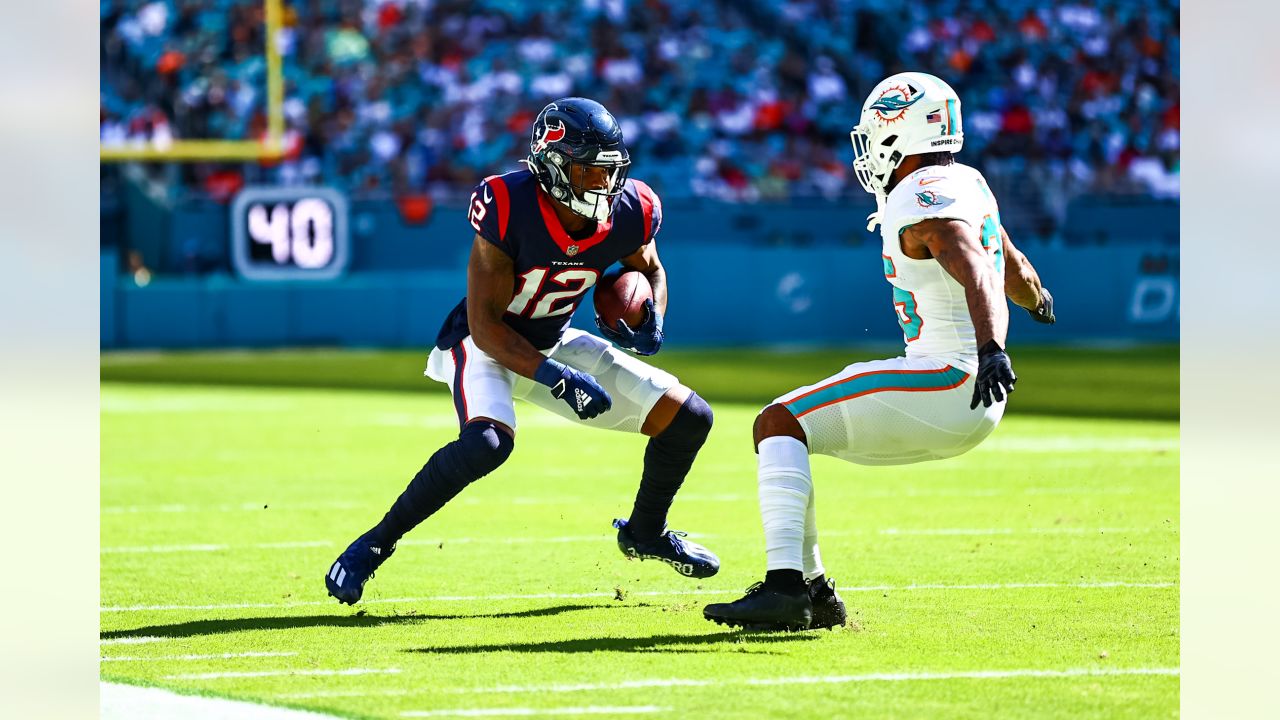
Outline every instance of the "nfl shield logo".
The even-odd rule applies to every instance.
[[[566,250],[566,254],[571,257],[576,255],[579,251],[579,245],[569,245]]]

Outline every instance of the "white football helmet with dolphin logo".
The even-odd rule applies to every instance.
[[[903,72],[891,76],[882,81],[872,90],[864,104],[859,122],[850,133],[855,152],[853,163],[855,174],[863,188],[876,196],[879,207],[883,208],[891,175],[907,155],[937,152],[958,152],[963,144],[960,100],[956,92],[945,82],[934,75],[918,72]],[[872,218],[872,229],[878,218],[877,212]]]

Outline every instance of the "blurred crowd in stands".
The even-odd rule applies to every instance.
[[[187,183],[224,198],[245,182],[330,184],[357,195],[457,197],[487,174],[513,169],[527,151],[530,122],[546,101],[570,94],[599,99],[621,120],[635,163],[632,175],[648,180],[668,198],[697,196],[739,201],[850,197],[863,194],[851,172],[848,133],[870,88],[888,73],[923,70],[946,79],[962,95],[966,143],[960,159],[987,172],[998,194],[1039,193],[1025,201],[1054,207],[1081,193],[1132,193],[1176,199],[1179,173],[1179,0],[942,0],[906,3],[895,0],[695,0],[283,0],[286,156],[281,162],[186,166]],[[182,138],[260,139],[267,130],[263,0],[101,0],[101,142],[110,146]]]

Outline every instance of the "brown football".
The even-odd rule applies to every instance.
[[[616,269],[604,274],[597,283],[594,292],[594,304],[596,313],[609,327],[614,328],[618,319],[623,319],[633,329],[638,327],[645,319],[644,302],[652,298],[652,289],[647,277],[637,271]]]

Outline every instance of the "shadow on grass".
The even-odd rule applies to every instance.
[[[569,604],[512,612],[467,614],[435,614],[425,613],[384,616],[364,614],[257,617],[197,620],[171,624],[155,625],[123,630],[107,631],[100,634],[102,640],[131,637],[189,637],[258,630],[276,630],[318,627],[369,627],[398,624],[416,624],[434,620],[456,620],[498,618],[523,618],[549,616],[579,610],[600,609],[601,605]]]
[[[404,651],[431,654],[466,654],[510,651],[525,652],[582,653],[589,652],[628,652],[645,651],[682,653],[723,652],[725,644],[736,644],[742,642],[774,644],[810,641],[816,639],[816,635],[804,633],[770,633],[731,631],[705,634],[701,633],[678,635],[657,635],[631,638],[623,637],[586,638],[525,643],[463,645],[415,648]],[[682,648],[673,646],[705,646]]]

